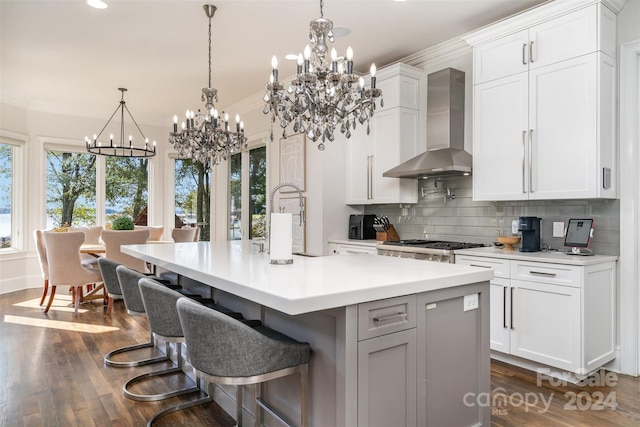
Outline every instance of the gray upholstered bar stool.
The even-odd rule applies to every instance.
[[[212,396],[214,384],[236,385],[236,421],[238,426],[242,426],[242,386],[247,385],[254,385],[254,413],[256,426],[261,426],[263,408],[285,425],[292,425],[287,419],[260,397],[260,384],[270,380],[294,374],[300,373],[301,383],[301,426],[308,426],[308,363],[310,356],[310,347],[308,343],[302,343],[264,326],[250,327],[238,321],[185,298],[180,298],[177,303],[177,307],[187,346],[188,357],[197,375],[208,382],[208,395]],[[155,415],[148,425],[172,410],[166,410]]]
[[[106,276],[104,276],[105,284],[108,293],[112,292],[117,292],[115,283],[112,278],[111,274],[115,274],[115,278],[119,292],[124,300],[125,306],[129,315],[136,316],[146,316],[145,310],[138,286],[138,281],[147,276],[144,274],[113,261],[107,258],[102,257],[98,260],[101,269]],[[114,350],[106,354],[104,358],[104,363],[109,366],[116,367],[130,367],[141,366],[170,360],[168,354],[169,343],[165,345],[165,354],[163,355],[139,360],[127,361],[117,361],[113,360],[113,356],[131,351],[155,347],[155,338],[151,331],[149,342],[125,347]]]
[[[126,397],[138,401],[157,401],[181,395],[200,391],[198,378],[195,385],[164,393],[150,394],[138,394],[129,390],[133,384],[155,377],[178,373],[183,373],[182,368],[183,363],[182,352],[182,346],[184,338],[176,307],[176,303],[183,295],[154,280],[147,278],[140,278],[138,285],[153,337],[166,343],[166,354],[170,357],[170,342],[176,345],[176,365],[170,368],[151,372],[139,375],[126,382],[123,387],[123,392]],[[122,265],[117,272],[124,270]]]
[[[106,314],[111,314],[113,306],[114,300],[119,299],[123,299],[122,293],[116,272],[116,267],[121,264],[105,257],[101,257],[97,259],[98,265],[102,275],[105,289],[106,289],[108,301],[107,302]]]

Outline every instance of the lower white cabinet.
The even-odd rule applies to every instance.
[[[491,281],[490,292],[490,350],[529,360],[574,374],[583,375],[590,373],[615,358],[615,318],[616,308],[615,261],[596,262],[586,265],[572,265],[518,260],[517,252],[512,259],[504,259],[463,255],[456,255],[456,263],[494,269],[495,278]]]
[[[351,244],[329,243],[329,250],[331,255],[364,255],[377,255],[377,250],[375,245],[365,245]]]

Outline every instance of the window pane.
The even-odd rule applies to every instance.
[[[249,154],[250,158],[249,183],[250,190],[249,199],[250,209],[251,215],[249,219],[250,222],[249,227],[250,234],[249,238],[265,238],[266,206],[266,146],[250,150]]]
[[[119,216],[130,216],[136,225],[147,225],[148,187],[148,159],[124,157],[106,157],[106,179],[105,198],[106,222],[110,223]]]
[[[0,144],[0,248],[11,248],[12,218],[13,171],[13,150],[11,145],[5,144]]]
[[[242,215],[241,190],[242,176],[242,157],[242,153],[233,154],[229,159],[229,166],[230,170],[229,183],[230,204],[229,207],[230,221],[229,240],[238,240],[242,238],[242,232],[240,227]]]
[[[200,241],[210,241],[210,182],[209,173],[207,173],[201,163],[190,159],[175,159],[175,187],[174,191],[175,199],[175,227],[179,228],[183,226],[201,226]]]
[[[46,204],[47,224],[48,228],[64,226],[83,226],[96,224],[96,182],[95,155],[52,151],[47,151],[47,174],[46,179],[47,185]]]

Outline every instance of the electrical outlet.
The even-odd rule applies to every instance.
[[[553,222],[553,237],[560,237],[560,238],[564,237],[564,223],[562,222]]]
[[[463,298],[463,311],[468,311],[476,309],[478,309],[479,302],[478,301],[478,294],[476,293],[477,294],[465,295]]]
[[[512,234],[517,234],[518,232],[519,225],[519,221],[517,220],[512,220],[512,223],[511,228]]]

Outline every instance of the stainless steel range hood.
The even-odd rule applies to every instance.
[[[465,73],[452,68],[448,68],[428,75],[427,126],[427,151],[414,157],[383,173],[383,177],[410,178],[419,178],[435,176],[444,176],[467,175],[471,173],[472,159],[471,155],[464,150],[464,114],[465,92]]]

